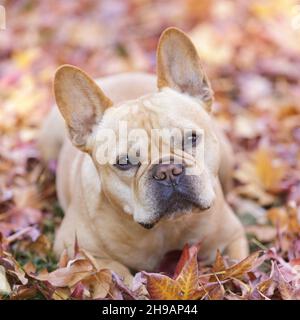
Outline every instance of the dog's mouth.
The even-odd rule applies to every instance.
[[[205,206],[199,201],[199,199],[193,190],[189,187],[188,189],[179,187],[173,190],[172,194],[164,201],[160,201],[159,205],[158,212],[159,217],[171,217],[179,214],[183,214],[187,213],[191,211],[194,206],[202,210],[209,209]]]
[[[156,222],[152,222],[154,223],[139,223],[142,227],[149,230],[150,229],[151,229],[155,226]]]
[[[193,208],[197,208],[202,211],[210,209],[210,205],[204,204],[199,200],[199,198],[194,190],[192,186],[187,188],[181,187],[174,188],[169,195],[161,194],[157,198],[157,203],[158,203],[156,212],[155,216],[158,218],[156,220],[150,223],[138,223],[146,229],[152,229],[162,218],[167,219],[172,219],[192,212]]]

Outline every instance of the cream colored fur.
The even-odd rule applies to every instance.
[[[249,253],[243,227],[224,199],[223,191],[229,187],[232,164],[232,152],[227,140],[210,115],[211,91],[207,78],[201,72],[202,80],[197,78],[197,86],[190,88],[187,84],[191,82],[183,74],[186,70],[193,73],[193,80],[201,70],[195,71],[193,66],[198,65],[197,58],[185,35],[176,29],[169,29],[161,40],[158,52],[158,91],[156,85],[156,77],[145,73],[130,73],[107,77],[97,81],[100,92],[93,81],[79,69],[69,66],[58,71],[55,88],[58,104],[65,119],[73,145],[67,136],[63,119],[55,107],[41,130],[40,143],[43,156],[47,160],[58,158],[57,179],[57,192],[59,201],[66,215],[57,233],[55,241],[55,253],[60,254],[65,247],[72,253],[76,236],[80,246],[94,255],[102,267],[109,267],[124,276],[129,283],[130,270],[154,270],[166,252],[183,248],[184,244],[201,242],[200,257],[206,262],[210,262],[214,259],[217,249],[224,250],[234,259],[242,259]],[[176,126],[181,128],[195,126],[205,131],[205,161],[200,181],[196,186],[199,191],[199,199],[209,207],[206,211],[195,207],[186,213],[160,219],[152,229],[146,230],[137,222],[153,222],[155,211],[155,202],[152,198],[146,182],[147,172],[151,169],[152,163],[141,167],[135,171],[122,172],[110,164],[98,165],[96,160],[98,132],[99,128],[107,127],[117,132],[120,119],[128,122],[129,129],[138,127],[146,129]],[[183,46],[183,52],[173,60],[174,65],[166,66],[164,62],[172,52],[163,51],[165,45],[169,48],[168,41],[176,41],[178,47]],[[96,119],[91,131],[86,131],[80,120],[85,117],[89,111],[88,124],[91,117]],[[181,67],[174,72],[168,69],[182,63],[182,54],[194,62],[186,68]],[[79,105],[76,110],[74,107],[80,99],[86,104],[92,103],[91,107]],[[197,161],[186,165],[197,171]],[[202,82],[203,87],[198,95],[194,93]],[[83,98],[81,92],[88,92]],[[79,134],[74,139],[74,132]],[[175,77],[181,77],[179,82]]]

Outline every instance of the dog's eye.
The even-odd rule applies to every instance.
[[[183,150],[186,147],[191,147],[189,146],[195,147],[197,145],[199,138],[199,136],[194,132],[191,133],[191,134],[186,137],[183,143]]]
[[[188,141],[192,144],[194,144],[192,145],[196,144],[198,137],[194,132],[192,135],[188,137]]]
[[[129,158],[127,154],[126,156],[118,157],[117,161],[115,165],[118,169],[123,170],[127,170],[133,167],[135,165],[131,163]]]

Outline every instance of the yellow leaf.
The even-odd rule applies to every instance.
[[[175,280],[167,276],[159,274],[146,274],[147,278],[147,289],[152,299],[171,300],[173,299],[178,300],[182,300],[199,299],[205,292],[199,290],[198,275],[198,271],[197,252],[195,252],[189,260],[185,264],[182,269],[180,273]]]
[[[67,300],[70,296],[70,290],[67,288],[57,288],[54,292],[52,296],[53,299],[56,300]]]
[[[248,272],[254,267],[254,263],[255,263],[260,253],[260,251],[259,251],[252,253],[252,254],[240,262],[234,265],[227,269],[225,274],[220,276],[222,279],[229,278],[237,278],[237,279],[241,277]]]
[[[251,7],[251,11],[259,17],[262,18],[274,18],[278,15],[283,16],[284,14],[287,15],[290,13],[292,7],[296,5],[298,3],[294,0],[268,0],[260,1],[262,0],[258,1],[253,1],[253,3]]]
[[[255,153],[254,158],[254,162],[256,170],[256,173],[265,189],[268,190],[272,190],[276,189],[276,188],[283,177],[285,173],[285,167],[280,163],[276,161],[270,151],[264,149],[260,149]]]
[[[181,299],[184,300],[189,300],[192,295],[198,288],[198,269],[197,254],[194,254],[192,257],[186,264],[179,275],[176,280],[180,287],[181,291]]]
[[[38,49],[34,48],[30,48],[32,49],[24,50],[23,50],[14,54],[13,59],[18,67],[21,69],[25,69],[30,66],[33,61],[39,56],[39,52]]]
[[[180,300],[181,296],[181,292],[179,284],[174,280],[164,275],[158,274],[152,274],[147,276],[147,289],[152,299],[159,300]]]
[[[95,299],[102,299],[106,297],[109,291],[110,287],[112,283],[112,274],[110,270],[106,269],[102,269],[94,274],[82,280],[83,285],[89,289],[89,290],[92,294],[92,298]]]

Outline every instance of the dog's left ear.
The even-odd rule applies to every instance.
[[[67,65],[62,65],[56,72],[54,82],[54,91],[57,104],[60,111],[66,123],[70,138],[73,144],[82,151],[89,152],[88,140],[92,132],[93,128],[100,120],[105,110],[113,104],[105,95],[95,82],[83,71],[75,66]]]
[[[161,36],[159,41],[157,53],[157,66],[158,88],[161,89],[165,87],[169,87],[176,90],[198,98],[205,103],[205,107],[209,112],[213,99],[213,93],[208,79],[200,64],[200,60],[195,47],[187,35],[183,32],[176,28],[171,27],[165,30]]]

